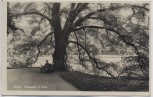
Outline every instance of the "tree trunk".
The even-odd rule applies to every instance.
[[[54,52],[52,56],[53,56],[54,70],[55,71],[65,71],[66,69],[65,61],[66,51],[66,40],[65,40],[63,35],[62,37],[62,32],[61,34],[59,34],[58,38],[55,38],[55,48]]]
[[[52,8],[52,18],[51,22],[50,22],[54,31],[55,45],[55,49],[53,55],[52,54],[53,59],[54,67],[53,66],[54,71],[65,71],[66,69],[64,60],[66,53],[65,36],[62,30],[61,25],[59,11],[60,13],[60,3],[54,3],[53,7]]]
[[[60,15],[60,3],[54,3],[53,7],[52,8],[52,18],[51,22],[50,22],[54,31],[55,44],[55,48],[54,52],[52,56],[53,56],[54,70],[57,71],[65,71],[66,69],[65,59],[66,55],[66,49],[68,41],[69,34],[71,31],[71,25],[73,22],[73,21],[77,15],[78,14],[69,14],[68,19],[67,17],[66,22],[64,27],[62,30],[61,24],[60,17],[59,13]]]

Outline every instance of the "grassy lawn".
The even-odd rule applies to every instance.
[[[72,72],[64,72],[60,74],[62,78],[70,83],[79,89],[83,91],[149,91],[149,81],[137,80],[122,79],[118,78],[102,77],[86,74],[74,71]]]

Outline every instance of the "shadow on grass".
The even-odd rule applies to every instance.
[[[83,91],[149,91],[149,81],[137,80],[125,79],[127,80],[119,78],[104,77],[96,76],[82,73],[80,72],[74,71],[72,72],[63,72],[60,74],[62,78],[72,84],[79,89]]]

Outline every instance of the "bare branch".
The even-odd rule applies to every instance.
[[[48,9],[52,10],[52,9],[48,3],[44,3],[48,8]]]
[[[67,18],[66,19],[65,26],[64,24],[63,31],[64,31],[68,32],[65,30],[71,29],[71,24],[73,24],[73,22],[76,18],[79,13],[89,4],[87,3],[78,3],[78,4],[74,10],[75,4],[76,3],[72,3],[71,6],[70,13],[69,13]]]
[[[143,6],[134,5],[131,7],[136,8],[143,9],[147,11],[149,11],[149,9],[144,6],[149,5],[147,4]]]
[[[51,15],[52,7],[47,3],[43,3],[47,6],[48,10],[48,15],[51,19]]]
[[[51,35],[53,34],[53,32],[49,32],[51,33],[48,33],[38,45],[39,48],[43,42]]]
[[[27,8],[31,6],[33,3],[29,3],[24,10],[25,13],[27,9]]]
[[[20,13],[12,15],[10,16],[12,17],[16,17],[26,15],[32,15],[33,14],[38,15],[46,19],[50,22],[51,20],[49,17],[41,13],[37,12],[23,12],[25,13]]]

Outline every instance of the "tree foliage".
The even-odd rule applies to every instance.
[[[24,30],[25,33],[18,33],[19,36],[13,36],[10,40],[10,44],[16,44],[13,47],[17,53],[12,56],[19,54],[20,55],[28,56],[28,58],[33,57],[30,59],[31,64],[37,61],[39,55],[48,54],[52,54],[53,58],[53,62],[57,65],[58,64],[67,64],[67,60],[72,53],[78,55],[79,63],[83,66],[87,66],[87,62],[92,63],[92,68],[97,68],[105,72],[109,75],[114,76],[109,68],[112,67],[117,71],[117,66],[112,63],[108,64],[101,61],[97,56],[104,54],[129,55],[134,54],[136,57],[132,60],[137,64],[132,64],[135,65],[142,70],[148,70],[149,66],[149,19],[149,3],[136,3],[138,4],[130,3],[108,3],[110,4],[102,3],[67,3],[63,4],[57,3],[42,3],[14,3],[8,4],[8,29],[12,29],[13,33],[17,34],[17,30],[25,29]],[[21,25],[26,25],[28,29],[25,28]],[[22,36],[22,39],[16,39],[20,36]],[[56,60],[60,60],[64,63],[58,63],[60,62]],[[17,43],[19,40],[23,42]],[[130,60],[130,56],[128,59]]]

